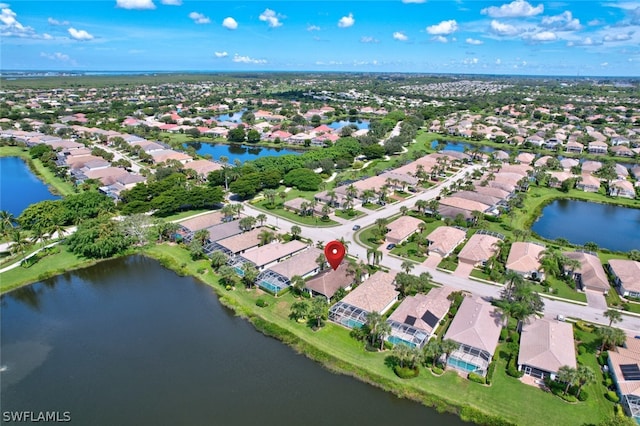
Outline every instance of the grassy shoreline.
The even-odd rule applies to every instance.
[[[76,192],[72,184],[57,177],[37,159],[32,159],[29,154],[27,148],[25,148],[14,146],[2,146],[0,149],[0,157],[18,157],[24,160],[33,174],[45,184],[53,194],[64,196],[72,194]]]

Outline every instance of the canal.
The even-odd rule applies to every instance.
[[[24,209],[30,205],[45,200],[51,200],[58,199],[58,196],[50,192],[49,187],[36,177],[29,168],[26,162],[21,157],[0,157],[0,210],[5,210],[17,217],[21,214]]]
[[[466,424],[453,415],[441,414],[412,401],[404,400],[347,376],[335,375],[276,340],[265,336],[221,305],[212,290],[191,277],[181,277],[152,260],[139,255],[105,262],[22,288],[1,297],[1,350],[3,368],[0,392],[2,411],[69,411],[73,423],[94,425],[147,424],[287,425],[339,425],[352,424],[387,425],[396,423],[459,426]]]
[[[218,144],[194,142],[189,142],[184,145],[186,147],[190,146],[194,148],[199,155],[211,155],[212,159],[219,161],[222,156],[226,157],[229,163],[233,164],[236,159],[242,162],[253,160],[263,156],[281,156],[290,154],[297,155],[302,152],[284,148],[276,148],[256,146],[251,146],[235,144]]]

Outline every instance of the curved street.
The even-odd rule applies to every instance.
[[[331,227],[315,227],[299,224],[271,214],[267,211],[256,209],[245,201],[243,213],[255,216],[262,213],[267,216],[267,224],[275,227],[284,232],[290,232],[291,226],[296,225],[301,228],[303,236],[312,240],[326,242],[342,238],[349,242],[347,249],[349,254],[366,262],[367,247],[360,244],[355,237],[356,231],[352,229],[354,225],[359,225],[363,228],[373,224],[378,218],[387,218],[400,213],[400,208],[404,206],[412,208],[417,200],[429,200],[438,196],[442,188],[448,187],[456,180],[464,176],[467,172],[471,173],[483,166],[476,164],[465,167],[439,184],[413,196],[393,204],[388,204],[382,209],[370,212],[366,216],[344,222],[339,225]],[[411,273],[418,275],[423,272],[431,274],[435,282],[475,294],[484,298],[498,298],[502,287],[497,284],[493,285],[463,277],[457,276],[416,263]],[[603,316],[604,310],[577,303],[544,297],[545,308],[544,315],[548,317],[556,317],[561,314],[566,318],[582,319],[590,322],[608,325],[609,321]],[[615,325],[631,335],[640,335],[640,317],[621,310],[623,321]],[[400,271],[403,259],[389,254],[383,244],[380,248],[383,254],[380,264],[394,270]]]

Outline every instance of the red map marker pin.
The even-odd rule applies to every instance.
[[[346,253],[344,245],[338,241],[334,240],[326,244],[324,250],[325,256],[332,269],[336,270],[342,261]]]

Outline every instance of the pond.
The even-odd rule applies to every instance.
[[[465,149],[472,150],[476,148],[479,148],[481,152],[489,153],[497,150],[493,147],[481,145],[475,145],[468,143],[452,141],[442,141],[434,140],[431,145],[431,149],[435,149],[440,142],[446,145],[444,149],[450,151],[464,152]]]
[[[554,201],[543,208],[541,215],[532,226],[532,230],[544,238],[551,239],[564,238],[574,244],[582,245],[588,242],[594,242],[600,247],[616,251],[628,251],[634,249],[640,249],[640,210],[626,207],[575,200],[562,199]]]
[[[339,129],[348,125],[356,125],[359,130],[365,129],[369,129],[370,121],[368,120],[360,120],[358,119],[354,121],[349,120],[345,120],[333,121],[327,125],[333,129]]]
[[[231,165],[237,159],[242,162],[265,156],[281,156],[291,154],[297,155],[302,152],[286,148],[276,148],[255,146],[251,146],[235,144],[217,144],[194,142],[187,142],[184,147],[190,146],[195,148],[197,153],[201,155],[210,154],[214,160],[219,160],[221,156],[227,157]]]
[[[48,186],[35,176],[24,160],[18,157],[0,157],[0,210],[5,210],[18,217],[24,209],[30,205],[41,201],[59,199],[60,197],[50,192]]]
[[[434,424],[446,426],[461,426],[465,423],[453,415],[442,414],[412,401],[404,400],[347,376],[335,375],[276,340],[263,335],[221,305],[211,289],[191,277],[179,277],[153,260],[137,256],[108,261],[22,288],[1,297],[1,357],[3,366],[0,399],[3,411],[68,411],[74,424],[199,424],[280,426],[284,424],[319,425],[369,424],[373,425],[396,424],[400,418],[404,424]]]
[[[242,115],[248,110],[246,109],[242,109],[241,111],[223,114],[218,115],[213,117],[214,120],[221,122],[226,122],[224,121],[239,123],[241,122]]]

